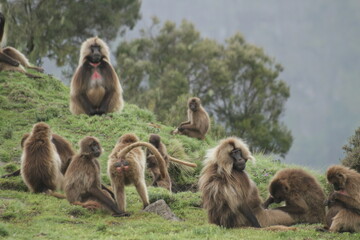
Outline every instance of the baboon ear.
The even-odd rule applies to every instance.
[[[284,181],[282,182],[283,188],[283,189],[286,193],[290,191],[290,187],[288,183]]]

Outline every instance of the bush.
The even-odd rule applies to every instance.
[[[355,134],[349,138],[349,143],[343,146],[343,150],[344,150],[346,155],[344,159],[341,160],[341,161],[343,165],[351,168],[357,170],[355,171],[360,172],[360,128],[358,128],[355,132]]]

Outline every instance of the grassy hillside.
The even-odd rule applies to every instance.
[[[338,234],[318,233],[313,230],[320,225],[299,225],[299,230],[295,232],[271,232],[262,230],[246,229],[224,229],[207,223],[207,217],[205,211],[200,208],[201,203],[199,193],[189,191],[172,194],[163,189],[148,187],[151,202],[161,199],[165,200],[177,216],[184,220],[180,222],[169,222],[156,215],[140,211],[142,205],[134,187],[126,188],[128,209],[133,215],[128,218],[115,218],[102,211],[90,212],[80,207],[70,205],[67,201],[58,199],[40,194],[30,194],[19,176],[8,179],[0,179],[0,235],[8,239],[27,239],[31,238],[54,239],[199,239],[207,238],[212,239],[323,239],[359,239],[360,234]],[[193,171],[186,174],[179,172],[179,168],[173,167],[172,174],[178,189],[190,189],[194,191],[201,167],[201,161],[207,149],[216,145],[218,141],[208,136],[204,142],[184,136],[173,136],[169,134],[173,127],[162,125],[151,112],[141,109],[134,105],[125,105],[124,112],[102,116],[89,117],[85,115],[75,116],[71,115],[68,109],[69,88],[65,86],[58,80],[44,74],[42,79],[30,79],[19,73],[0,72],[0,175],[10,172],[19,167],[21,151],[20,140],[23,134],[30,131],[34,123],[41,121],[48,123],[54,132],[67,138],[77,150],[79,140],[85,136],[90,135],[98,137],[105,151],[100,158],[103,181],[108,184],[109,180],[106,174],[106,166],[107,158],[118,138],[124,133],[132,132],[138,135],[141,140],[147,141],[149,133],[157,133],[163,138],[163,142],[168,146],[169,153],[178,158],[198,163],[199,167]],[[266,197],[266,185],[275,172],[285,166],[269,157],[257,154],[257,164],[249,164],[247,170],[258,185],[263,197]],[[318,175],[322,183],[326,184],[323,176]]]

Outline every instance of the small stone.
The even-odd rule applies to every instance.
[[[143,211],[148,212],[155,213],[161,216],[167,220],[176,221],[183,221],[177,217],[171,210],[170,208],[163,199],[161,199],[147,206]]]

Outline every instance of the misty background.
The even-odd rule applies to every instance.
[[[222,42],[239,31],[244,36],[247,42],[262,47],[267,55],[275,58],[285,69],[280,76],[290,87],[291,94],[286,104],[286,109],[283,115],[283,120],[287,127],[291,130],[294,140],[290,151],[282,161],[324,170],[331,164],[336,164],[344,156],[342,147],[360,124],[360,112],[358,108],[360,83],[359,79],[360,47],[358,43],[360,38],[360,14],[360,2],[355,0],[343,1],[330,0],[304,1],[293,1],[279,0],[275,1],[261,0],[205,0],[148,0],[142,1],[141,10],[142,19],[137,22],[135,28],[116,41],[110,44],[112,51],[116,50],[119,42],[139,37],[139,29],[151,27],[151,17],[156,16],[163,22],[169,20],[180,24],[183,18],[193,23],[202,36]],[[69,79],[64,79],[59,68],[52,61],[45,61],[43,66],[47,73],[54,74],[68,85]]]

